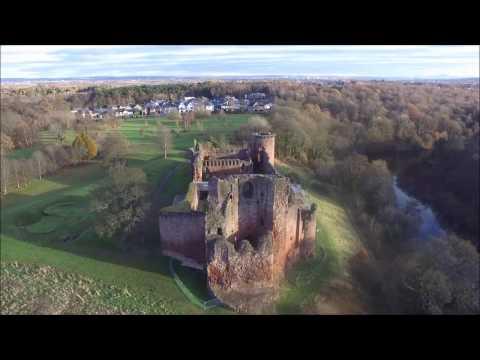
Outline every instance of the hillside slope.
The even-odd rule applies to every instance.
[[[362,295],[355,283],[350,270],[350,261],[356,255],[364,251],[361,240],[352,223],[345,209],[333,198],[320,193],[315,185],[315,176],[308,169],[276,160],[278,171],[301,183],[308,195],[309,199],[317,205],[317,253],[315,258],[295,266],[289,273],[283,289],[283,293],[277,306],[279,313],[349,314],[366,313],[366,305]]]

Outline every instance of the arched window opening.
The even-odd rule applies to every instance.
[[[242,193],[245,198],[252,198],[254,193],[254,188],[252,183],[248,181],[243,185],[243,188]]]

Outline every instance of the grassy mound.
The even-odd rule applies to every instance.
[[[49,216],[47,217],[42,217],[40,221],[37,222],[27,226],[25,228],[29,233],[34,234],[46,234],[54,232],[63,222],[63,220],[59,217]]]
[[[44,215],[51,216],[55,216],[66,217],[78,215],[83,213],[84,209],[78,207],[78,205],[72,202],[59,202],[46,207],[42,212]]]
[[[14,222],[16,226],[20,227],[24,227],[30,225],[31,225],[40,221],[42,217],[41,213],[33,211],[24,211],[19,214],[14,218]]]
[[[61,201],[46,206],[43,210],[38,209],[35,211],[31,210],[22,212],[15,218],[15,226],[24,228],[29,234],[40,235],[53,233],[58,229],[66,229],[68,233],[79,232],[83,229],[76,229],[75,225],[83,222],[89,215],[85,205],[70,201]]]

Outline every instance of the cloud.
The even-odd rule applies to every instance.
[[[327,46],[140,46],[68,46],[1,46],[1,78],[47,78],[105,76],[215,76],[212,74],[227,75],[294,75],[307,74],[351,76],[353,74],[384,77],[393,76],[416,77],[432,77],[447,74],[458,77],[471,77],[478,76],[479,60],[479,47],[474,46]]]

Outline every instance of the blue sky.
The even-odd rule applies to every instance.
[[[59,78],[105,76],[239,76],[266,75],[357,76],[423,78],[464,77],[479,77],[479,46],[297,46],[122,46],[36,46],[1,46],[1,78]]]

